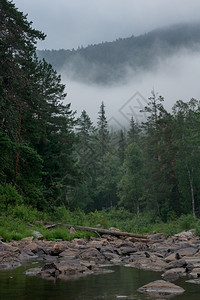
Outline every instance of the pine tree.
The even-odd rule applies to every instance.
[[[199,118],[200,106],[200,102],[192,98],[189,102],[177,101],[173,108],[173,114],[175,119],[174,126],[174,134],[177,148],[176,163],[175,165],[179,184],[179,188],[182,198],[182,209],[183,213],[188,213],[190,210],[195,218],[196,212],[198,210],[199,202],[199,180],[200,172],[199,165],[200,161],[199,140],[199,131],[200,127]]]
[[[121,164],[123,164],[125,156],[125,151],[127,146],[126,141],[126,137],[123,131],[124,130],[120,130],[119,135],[118,150],[118,155],[120,159]]]
[[[153,206],[157,208],[157,212],[159,216],[166,220],[170,212],[174,212],[179,216],[181,212],[180,201],[180,197],[178,189],[178,183],[174,166],[174,161],[176,153],[176,150],[174,146],[173,129],[173,118],[164,108],[162,103],[164,100],[162,96],[157,96],[154,91],[153,91],[148,104],[145,108],[145,110],[149,115],[146,122],[142,124],[146,132],[146,136],[144,140],[146,152],[146,157],[148,169],[148,177],[147,186],[149,197],[151,200]]]
[[[38,61],[36,54],[36,43],[38,39],[44,39],[46,35],[32,28],[32,23],[27,21],[27,17],[17,10],[12,2],[7,0],[1,0],[0,5],[0,94],[0,136],[2,136],[4,142],[0,144],[0,149],[5,154],[5,158],[7,162],[4,167],[0,162],[1,173],[5,182],[15,184],[20,192],[29,203],[40,208],[44,208],[44,195],[49,197],[49,206],[54,205],[65,198],[65,191],[69,185],[74,184],[77,174],[75,162],[73,154],[74,144],[76,139],[73,130],[75,123],[74,118],[74,114],[70,109],[70,104],[63,105],[63,101],[66,95],[64,91],[65,87],[61,82],[61,78],[52,67],[44,61]]]
[[[95,152],[94,141],[95,133],[96,131],[90,118],[87,114],[85,110],[83,110],[80,117],[77,121],[77,127],[76,125],[77,135],[79,139],[78,148],[78,152],[80,163],[86,171],[86,165],[90,168],[93,163],[93,156],[95,156],[96,158]]]
[[[105,106],[103,102],[102,101],[100,108],[98,120],[97,127],[98,132],[97,139],[98,137],[98,142],[100,149],[100,155],[103,157],[108,150],[109,148],[109,136],[108,125],[105,113]]]
[[[133,117],[131,117],[130,124],[130,128],[127,133],[127,140],[128,144],[134,143],[138,143],[139,142],[139,138],[140,130],[139,125],[134,121]]]
[[[141,201],[143,196],[144,190],[144,160],[142,152],[138,145],[136,143],[132,143],[127,147],[126,152],[123,168],[124,173],[118,185],[118,194],[120,198],[121,202],[120,203],[125,207],[138,214],[139,216],[141,205]]]

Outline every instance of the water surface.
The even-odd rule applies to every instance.
[[[108,267],[116,272],[102,275],[90,275],[77,280],[65,281],[64,280],[50,281],[34,277],[25,276],[23,273],[27,267],[21,267],[15,270],[0,272],[0,299],[5,300],[10,299],[31,300],[35,299],[40,300],[70,300],[107,299],[111,300],[114,299],[151,299],[149,296],[138,293],[137,289],[143,285],[155,280],[161,279],[161,273],[146,271],[120,266]],[[184,278],[175,282],[178,285],[182,286],[186,291],[183,295],[174,297],[173,300],[200,300],[200,286],[192,284],[186,283]]]

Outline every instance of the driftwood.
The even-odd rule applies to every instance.
[[[48,229],[54,228],[61,225],[66,227],[68,228],[72,228],[72,227],[79,230],[83,230],[96,233],[99,235],[100,234],[105,234],[109,235],[118,236],[131,237],[133,241],[147,242],[148,240],[148,236],[146,235],[137,234],[125,232],[120,231],[116,230],[110,230],[97,228],[89,227],[74,225],[58,223],[56,223],[54,224],[46,225],[45,227]]]

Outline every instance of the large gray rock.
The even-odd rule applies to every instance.
[[[68,249],[68,246],[65,244],[61,242],[60,243],[56,243],[55,246],[54,244],[51,250],[50,254],[54,256],[57,256],[61,253],[67,249]]]
[[[83,260],[93,261],[95,260],[100,261],[104,260],[104,258],[103,254],[102,254],[95,248],[90,248],[88,249],[87,249],[80,253],[80,258]]]
[[[189,277],[190,276],[194,278],[200,278],[200,268],[193,268],[192,272],[189,273]]]
[[[185,281],[188,283],[199,284],[200,284],[200,279],[192,279],[190,280]]]
[[[199,268],[200,266],[200,255],[199,257],[197,256],[186,257],[188,256],[184,257],[184,258],[187,263],[187,264],[192,263],[195,268]]]
[[[138,251],[139,250],[135,247],[126,246],[122,246],[118,251],[119,254],[125,255],[129,255]]]
[[[39,240],[43,240],[44,238],[44,237],[40,232],[33,230],[32,229],[32,233],[36,239],[37,238]]]
[[[190,247],[186,247],[188,248],[183,248],[178,250],[179,255],[182,256],[192,256],[198,252],[198,248]]]
[[[182,259],[178,260],[176,260],[172,261],[166,265],[166,269],[183,268],[181,267],[186,268],[188,263],[184,260]]]
[[[59,256],[64,258],[66,259],[71,259],[69,260],[74,259],[75,259],[79,257],[80,251],[81,250],[75,249],[67,249],[65,250],[59,254]]]
[[[159,280],[152,282],[138,289],[139,292],[146,293],[152,296],[157,297],[161,297],[165,296],[165,297],[169,296],[178,295],[182,294],[184,291],[184,289],[170,282],[169,282],[162,280]]]
[[[19,258],[20,253],[21,253],[19,249],[1,241],[0,242],[0,269],[4,270],[13,269],[18,267],[21,266],[21,262]]]
[[[171,269],[166,271],[165,273],[161,275],[163,279],[172,282],[170,281],[174,281],[176,280],[180,277],[186,276],[186,272],[185,268],[174,268],[176,269]]]
[[[104,252],[103,254],[106,259],[107,260],[111,260],[115,259],[118,260],[119,259],[119,255],[118,255],[114,253],[108,252]]]
[[[130,263],[127,266],[133,267],[145,270],[148,270],[160,272],[165,270],[167,264],[164,260],[160,259],[142,258]]]
[[[28,275],[29,276],[39,276],[41,273],[41,267],[35,267],[37,268],[32,268],[25,271],[24,274]]]

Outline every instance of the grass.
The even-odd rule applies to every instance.
[[[0,217],[0,235],[3,239],[3,241],[7,242],[11,240],[19,240],[25,237],[31,236],[33,235],[32,231],[35,230],[40,232],[46,240],[55,240],[60,239],[69,241],[75,238],[83,238],[88,239],[96,234],[85,231],[76,231],[74,235],[70,234],[68,228],[61,226],[48,230],[43,224],[44,221],[49,221],[65,223],[73,225],[78,225],[96,227],[98,223],[103,228],[116,227],[123,231],[134,232],[132,233],[150,234],[154,232],[162,232],[165,236],[169,236],[185,230],[194,229],[197,235],[200,235],[200,220],[190,215],[183,215],[179,218],[163,223],[152,214],[148,214],[140,215],[139,217],[122,208],[98,211],[87,214],[79,210],[71,212],[63,207],[57,208],[55,210],[51,215],[41,212],[39,212],[31,207],[23,205],[17,205],[17,206],[9,210]]]
[[[45,228],[45,226],[39,224],[31,226],[22,220],[17,220],[10,217],[2,217],[0,220],[0,235],[2,238],[4,242],[8,242],[11,240],[19,240],[26,237],[33,236],[34,236],[32,232],[34,229],[34,231],[38,231],[43,235],[46,240],[58,240],[56,239],[66,240],[70,241],[75,238],[83,238],[87,240],[93,236],[96,237],[96,234],[87,232],[85,231],[76,231],[75,234],[70,234],[68,229],[66,227],[62,226],[52,229],[49,230]]]

